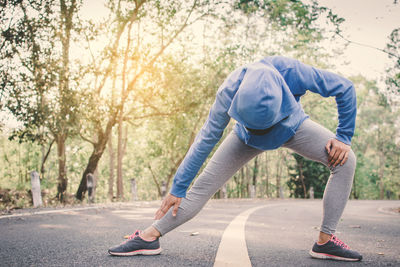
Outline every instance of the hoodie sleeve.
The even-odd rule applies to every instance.
[[[224,130],[230,121],[230,117],[227,113],[232,101],[232,99],[244,75],[245,70],[241,69],[234,72],[228,77],[218,90],[215,101],[210,110],[208,118],[197,135],[194,141],[181,164],[176,172],[170,193],[177,197],[185,197],[187,189],[208,156],[214,147],[222,137]]]
[[[317,93],[324,97],[334,96],[336,100],[338,112],[338,126],[336,132],[336,139],[346,144],[351,145],[351,140],[354,134],[357,109],[355,89],[351,81],[341,76],[328,71],[315,68],[295,60],[294,69],[295,79],[298,87],[302,88],[304,91],[307,90]]]

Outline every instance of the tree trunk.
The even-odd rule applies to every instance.
[[[58,178],[57,197],[60,202],[65,202],[65,195],[67,187],[68,182],[66,172],[66,159],[65,142],[66,136],[62,134],[60,134],[55,137],[57,145],[58,165]]]
[[[384,174],[385,168],[386,158],[384,153],[380,153],[379,164],[379,177],[380,199],[383,200],[384,198]]]
[[[269,192],[269,173],[268,162],[269,164],[268,157],[268,153],[265,153],[265,157],[266,161],[265,164],[265,168],[266,184],[265,188],[266,190],[266,196],[269,198],[270,197]]]
[[[104,150],[105,149],[100,146],[102,145],[97,145],[94,149],[89,159],[88,163],[84,172],[82,176],[82,178],[76,194],[76,198],[82,201],[87,190],[86,179],[87,174],[92,173],[94,172],[96,168]]]
[[[71,1],[68,7],[65,0],[60,0],[60,12],[61,16],[60,25],[61,32],[60,37],[62,45],[62,66],[59,72],[59,86],[60,108],[60,116],[63,118],[59,120],[60,124],[56,130],[56,134],[55,134],[57,145],[59,167],[58,188],[58,192],[57,194],[58,198],[61,202],[65,202],[65,194],[67,187],[66,166],[65,143],[68,134],[67,117],[71,115],[70,106],[70,101],[69,94],[70,96],[69,80],[70,76],[69,63],[69,53],[71,37],[71,32],[73,28],[73,21],[72,23],[73,16],[76,11],[77,5],[75,0]]]
[[[277,163],[276,184],[276,190],[277,188],[276,196],[277,198],[281,198],[283,197],[281,185],[282,167],[283,155],[281,151],[282,150],[278,150],[278,158]]]
[[[49,149],[48,147],[47,152],[45,152],[45,147],[46,146],[42,145],[42,159],[41,166],[40,170],[41,178],[44,179],[45,168],[45,164],[51,151],[52,145],[53,145],[55,140],[53,139],[49,145]]]
[[[115,165],[114,160],[115,153],[114,152],[112,140],[112,134],[110,134],[108,143],[109,153],[109,172],[108,191],[108,197],[110,201],[113,201],[113,196],[114,198],[113,192],[114,174]]]
[[[278,156],[278,159],[276,163],[276,197],[279,198],[280,198],[280,190],[281,184],[280,169],[279,171],[280,167],[280,159]]]
[[[122,200],[123,198],[123,172],[122,168],[123,152],[123,126],[122,113],[119,117],[118,126],[118,130],[117,159],[117,200]]]
[[[235,186],[236,190],[235,188],[235,193],[236,193],[234,197],[239,198],[238,183],[238,179],[239,181],[238,175],[234,175],[233,178],[234,184],[235,182]]]
[[[245,179],[246,187],[245,185],[246,192],[245,197],[250,197],[250,183],[251,185],[250,178],[251,180],[250,169],[249,164],[246,164],[245,167],[245,177],[246,175]]]
[[[244,184],[245,176],[244,171],[245,167],[243,166],[240,171],[239,187],[240,193],[240,198],[243,198],[244,196]]]
[[[382,135],[380,127],[378,127],[378,144],[379,152],[378,150],[379,162],[379,168],[378,172],[379,178],[379,188],[380,194],[379,198],[382,200],[384,199],[384,195],[385,191],[384,187],[384,183],[385,167],[386,161],[385,150],[384,152],[385,145],[383,141],[382,140]]]
[[[149,167],[150,172],[152,175],[153,180],[156,186],[158,193],[158,194],[162,199],[162,191],[161,186],[157,179],[157,178],[152,169],[150,164],[148,164],[148,169]]]
[[[45,153],[46,147],[45,149],[45,144],[42,144],[41,147],[41,166],[39,172],[40,172],[40,176],[43,180],[44,177],[45,167],[44,161],[45,163],[45,159],[46,151]]]
[[[99,177],[99,173],[98,168],[96,168],[94,174],[93,173],[94,177],[94,186],[92,196],[93,194],[93,200],[95,200],[96,196],[97,186]]]
[[[281,188],[281,178],[279,174],[277,172],[276,181],[276,197],[278,198],[282,197],[280,196]]]
[[[254,160],[253,171],[253,176],[251,188],[250,193],[250,197],[252,198],[256,198],[256,186],[257,182],[258,168],[258,156],[256,156]]]
[[[89,173],[94,173],[97,167],[99,161],[103,154],[108,140],[111,134],[112,128],[115,123],[114,119],[110,119],[107,124],[105,131],[103,132],[101,128],[98,129],[97,139],[98,139],[96,143],[93,143],[93,150],[91,155],[89,158],[88,163],[82,175],[81,181],[76,194],[76,198],[79,200],[82,200],[87,189],[86,182],[86,175]]]
[[[307,192],[304,180],[303,169],[303,159],[299,159],[297,162],[298,169],[299,173],[299,177],[302,184],[303,190],[303,194],[304,200],[307,196]]]
[[[358,195],[356,189],[357,189],[356,186],[356,178],[355,180],[356,175],[353,179],[353,197],[354,199],[358,199]]]

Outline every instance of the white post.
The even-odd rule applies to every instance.
[[[249,192],[250,190],[249,194],[250,192],[250,198],[256,198],[256,190],[255,185],[250,185]]]
[[[34,171],[33,171],[30,173],[31,177],[31,188],[33,201],[33,205],[35,208],[43,205],[42,201],[40,185],[40,180],[38,172]]]
[[[227,189],[227,184],[225,183],[222,187],[222,191],[221,189],[222,192],[222,196],[223,194],[222,198],[224,199],[227,199],[228,198]]]
[[[310,199],[314,199],[314,189],[312,185],[309,190]]]

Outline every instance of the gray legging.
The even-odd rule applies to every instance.
[[[172,217],[172,208],[161,219],[154,222],[153,226],[163,235],[194,217],[219,188],[243,166],[244,164],[263,151],[256,149],[245,144],[232,132],[227,137],[219,147],[205,168],[181,202],[176,217]],[[335,234],[336,227],[344,209],[350,193],[356,164],[356,159],[353,151],[350,151],[347,162],[342,166],[339,165],[331,169],[331,175],[326,186],[323,199],[323,217],[321,231],[328,234]],[[299,154],[312,160],[320,162],[327,166],[328,164],[328,155],[325,149],[326,144],[330,139],[335,138],[334,134],[325,128],[309,119],[306,119],[298,129],[295,135],[287,142],[282,146],[290,149]]]

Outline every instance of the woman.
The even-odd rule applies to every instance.
[[[353,84],[348,80],[338,75],[309,66],[293,59],[280,56],[272,56],[241,67],[232,72],[219,88],[208,118],[178,169],[170,192],[163,201],[155,216],[156,221],[144,231],[133,234],[129,240],[108,250],[111,255],[135,255],[139,254],[152,255],[161,253],[159,238],[195,216],[218,189],[248,161],[263,151],[286,147],[301,155],[324,164],[330,168],[331,174],[325,189],[323,201],[323,216],[321,228],[317,241],[310,251],[312,257],[324,259],[333,259],[349,261],[359,261],[363,257],[357,252],[351,250],[334,235],[338,223],[350,194],[356,163],[356,158],[350,146],[355,127],[356,109],[356,96]],[[337,102],[339,123],[335,134],[309,119],[298,101],[308,90],[325,97],[334,96]],[[231,118],[237,122],[234,129],[221,144],[201,174],[187,193],[187,189],[207,157],[222,135]]]

